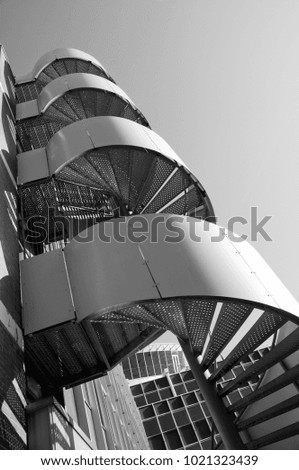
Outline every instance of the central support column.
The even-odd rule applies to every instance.
[[[218,395],[212,383],[208,382],[206,378],[202,367],[197,360],[188,344],[182,340],[178,338],[178,340],[181,346],[191,370],[203,396],[209,409],[212,418],[219,432],[226,449],[229,450],[241,450],[245,448],[238,431],[233,421],[233,417],[228,412],[222,400]]]

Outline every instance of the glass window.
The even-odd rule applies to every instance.
[[[161,365],[159,360],[159,356],[157,351],[153,351],[152,354],[153,364],[155,372],[155,375],[158,375],[163,374],[163,369],[162,371]]]
[[[188,412],[190,416],[192,421],[196,421],[204,418],[204,415],[201,407],[198,403],[197,405],[193,405],[188,407]]]
[[[175,409],[183,408],[184,406],[183,402],[181,398],[182,397],[177,397],[170,400],[169,401],[170,408],[174,410]]]
[[[188,405],[197,404],[197,400],[196,395],[192,392],[190,393],[189,393],[182,395],[183,400],[186,405]]]
[[[166,351],[166,355],[167,367],[169,371],[169,373],[173,373],[175,372],[174,365],[173,367],[172,355],[171,351]]]
[[[168,381],[166,377],[165,377],[158,379],[155,381],[158,389],[167,387],[169,386]]]
[[[188,391],[198,390],[197,389],[199,388],[195,380],[191,381],[190,381],[185,384]]]
[[[149,404],[156,402],[161,400],[160,399],[158,392],[150,392],[145,394],[148,405]]]
[[[196,429],[199,439],[204,439],[210,436],[210,430],[206,420],[204,419],[193,423]]]
[[[185,393],[186,391],[186,389],[183,383],[182,384],[178,384],[174,386],[175,388],[175,392],[176,390],[177,395],[181,395]]]
[[[177,384],[182,382],[182,378],[181,378],[180,374],[173,374],[171,375],[170,376],[171,380],[173,384]]]
[[[157,434],[161,434],[161,430],[160,429],[156,418],[151,418],[144,421],[143,422],[144,428],[147,436],[149,437]]]
[[[160,392],[161,399],[165,399],[170,398],[174,395],[173,394],[170,388],[164,388],[166,389],[161,389]]]
[[[136,354],[138,366],[139,366],[140,373],[140,377],[147,377],[147,371],[145,362],[144,357],[142,352]]]
[[[165,351],[159,351],[158,353],[161,365],[162,370],[162,374],[164,370],[165,369],[167,368],[167,364],[166,360]]]
[[[133,355],[129,358],[130,360],[130,362],[132,374],[133,378],[139,378],[140,376],[140,375],[137,362],[135,355]]]
[[[164,438],[167,444],[167,448],[171,450],[180,449],[178,448],[182,447],[182,442],[179,435],[177,430],[171,430],[173,431],[168,431],[168,432],[164,434]]]
[[[145,360],[147,368],[148,374],[150,376],[155,375],[154,370],[152,359],[151,353],[149,352],[145,352],[144,355]]]
[[[144,396],[143,395],[141,396],[137,396],[136,395],[135,400],[137,407],[140,407],[146,405],[147,403]]]
[[[154,407],[156,411],[157,414],[161,414],[166,413],[170,411],[169,409],[169,405],[168,405],[167,401],[161,401],[157,403],[155,403]]]
[[[163,432],[168,431],[175,428],[176,427],[172,416],[171,413],[167,413],[158,417],[160,424],[161,428]]]
[[[188,445],[198,441],[197,437],[191,424],[179,428],[179,432],[181,436],[184,443],[184,445]]]
[[[183,381],[194,380],[194,377],[192,372],[190,371],[192,370],[187,370],[189,371],[185,371],[181,373],[183,380]]]
[[[135,385],[131,386],[131,391],[133,395],[134,396],[143,394],[142,388],[141,385]]]
[[[143,384],[142,386],[145,393],[146,392],[155,391],[156,389],[155,381],[153,379],[152,381],[144,383]]]
[[[154,410],[152,405],[148,405],[140,408],[139,411],[141,415],[142,419],[146,419],[154,416],[155,415]]]
[[[188,424],[190,424],[190,421],[187,413],[186,410],[185,410],[174,411],[173,415],[178,427],[181,426]]]
[[[196,444],[192,444],[186,447],[186,450],[201,450],[201,447],[199,443],[194,443]]]
[[[156,450],[165,450],[166,448],[162,435],[158,435],[156,436],[148,438],[151,449]]]

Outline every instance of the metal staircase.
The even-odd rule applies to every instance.
[[[205,398],[211,402],[211,414],[227,448],[265,448],[298,436],[299,403],[298,394],[299,366],[299,305],[254,249],[245,243],[233,243],[226,231],[216,225],[212,206],[204,188],[165,141],[151,130],[143,115],[96,60],[79,51],[61,50],[45,55],[36,65],[32,74],[17,84],[17,133],[22,152],[18,156],[18,179],[20,203],[20,226],[25,259],[21,263],[21,270],[27,369],[41,384],[50,389],[77,384],[105,373],[134,351],[146,345],[166,330],[170,330],[178,337],[192,368],[197,370],[198,379],[207,390]],[[266,342],[270,344],[270,352],[249,366],[246,358]],[[246,386],[249,394],[241,399],[233,400],[234,393]],[[133,231],[141,224],[147,235],[144,241]],[[201,243],[190,238],[190,227],[196,227]],[[237,365],[241,370],[237,377],[231,372]],[[194,366],[191,358],[199,358]],[[182,231],[175,230],[178,223]]]

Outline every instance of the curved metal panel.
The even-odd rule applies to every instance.
[[[158,292],[136,244],[132,244],[127,240],[123,243],[106,243],[101,241],[95,231],[86,235],[94,234],[94,240],[87,241],[76,239],[75,243],[69,244],[65,249],[65,256],[77,314],[78,320],[82,320],[87,316],[87,312],[95,313],[103,308],[108,308],[114,305],[133,302],[159,297]],[[131,271],[134,278],[133,283],[131,277]]]
[[[48,52],[41,57],[39,59],[34,66],[32,72],[31,72],[24,76],[17,78],[16,83],[19,84],[31,81],[39,75],[42,71],[44,69],[53,62],[58,59],[70,59],[70,58],[83,60],[89,62],[93,63],[95,66],[99,67],[109,76],[108,72],[105,69],[94,57],[82,51],[76,49],[70,48],[60,48],[55,50]]]
[[[91,149],[110,146],[128,146],[139,147],[158,152],[185,167],[184,163],[166,142],[152,130],[146,129],[141,125],[129,120],[121,118],[108,116],[99,116],[76,122],[62,129],[53,136],[46,147],[51,175],[58,172],[72,160]]]
[[[127,101],[134,107],[137,108],[134,104],[123,90],[111,81],[95,75],[84,73],[76,73],[70,74],[58,78],[52,81],[43,88],[38,98],[38,105],[40,113],[43,113],[51,103],[64,94],[71,90],[78,89],[98,89],[109,92],[115,93]]]
[[[101,77],[95,75],[84,73],[77,73],[63,76],[56,79],[47,84],[42,90],[37,100],[28,101],[26,102],[17,104],[16,109],[16,119],[20,120],[35,116],[46,111],[47,108],[56,100],[63,95],[71,90],[80,89],[89,89],[102,90],[106,92],[114,93],[130,103],[133,108],[137,108],[136,106],[124,91],[114,83]]]
[[[297,302],[258,253],[244,241],[238,251],[227,237],[220,237],[221,227],[188,217],[160,215],[145,215],[126,218],[123,222],[113,220],[93,227],[80,234],[80,238],[75,238],[64,250],[74,296],[75,307],[80,319],[99,312],[109,306],[125,305],[147,298],[153,299],[190,296],[234,299],[250,302],[253,306],[264,305],[285,311],[295,316],[298,322],[299,306]],[[147,239],[141,243],[137,243],[129,234],[128,223],[132,224],[135,220],[140,222],[141,218],[148,230]],[[174,241],[174,222],[186,234],[180,242]],[[114,238],[108,243],[99,239],[99,232],[105,224],[105,236],[114,234]],[[191,224],[196,226],[197,236],[201,236],[201,241],[195,241],[189,236]],[[119,233],[123,238],[123,242],[115,240],[115,233]],[[88,237],[88,243],[84,242],[84,237]]]
[[[58,174],[61,169],[70,162],[84,153],[95,148],[111,146],[128,146],[139,147],[158,152],[180,165],[186,168],[183,162],[167,143],[154,132],[136,123],[122,118],[106,116],[100,116],[76,122],[63,128],[53,136],[45,149],[39,149],[28,152],[20,153],[18,157],[19,167],[19,180],[23,183],[36,180],[36,171],[33,171],[32,160],[38,162],[39,155],[41,150],[45,151],[47,156],[49,168],[49,174],[42,177]],[[32,178],[29,177],[32,171]]]

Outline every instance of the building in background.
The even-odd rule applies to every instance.
[[[187,363],[181,348],[179,344],[173,344],[153,343],[143,349],[125,359],[122,363],[123,370],[126,378],[130,380],[138,378],[147,377],[158,376],[164,373],[165,369],[167,369],[169,373],[179,372],[183,370],[187,367]]]
[[[204,450],[222,448],[221,439],[212,421],[211,414],[199,389],[191,369],[174,373],[165,372],[162,376],[149,378],[130,380],[130,386],[140,413],[151,448],[158,450],[166,449],[171,450],[179,449],[192,450]],[[270,349],[264,348],[251,354],[218,382],[217,386],[220,390],[231,381],[237,378],[240,374],[266,354]],[[254,391],[261,376],[252,378],[248,383],[230,393],[225,399],[227,406],[231,405]]]
[[[140,450],[150,448],[145,434],[143,425],[128,384],[124,376],[121,366],[117,366],[104,377],[86,383],[63,391],[62,405],[52,396],[36,400],[27,406],[29,449],[65,450],[78,449],[105,449],[109,450],[122,449]]]

